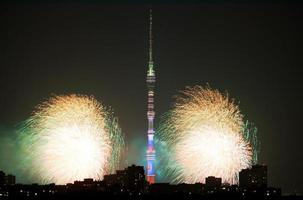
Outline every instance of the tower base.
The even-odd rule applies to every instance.
[[[155,182],[155,176],[147,176],[147,182],[150,184],[154,184]]]

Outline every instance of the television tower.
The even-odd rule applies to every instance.
[[[154,109],[154,91],[156,78],[155,80],[155,74],[153,62],[152,49],[152,9],[150,9],[149,22],[149,58],[147,76],[146,80],[147,84],[148,96],[148,102],[147,106],[148,106],[147,112],[148,126],[147,137],[148,135],[147,152],[147,179],[148,183],[152,184],[155,183],[155,159],[154,136],[154,132],[155,134],[154,127],[155,112]]]

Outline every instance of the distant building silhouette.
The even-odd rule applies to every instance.
[[[181,183],[181,184],[176,185],[176,188],[177,192],[181,193],[194,194],[200,194],[202,193],[204,189],[204,185],[202,183],[198,183],[192,184]]]
[[[117,185],[121,187],[122,191],[126,191],[132,193],[141,194],[146,191],[147,181],[146,183],[145,177],[144,166],[139,166],[133,165],[128,167],[123,170],[118,170],[117,169],[116,174],[105,175],[104,178],[104,182],[109,186],[113,186]]]
[[[5,176],[5,185],[15,185],[16,179],[16,177],[12,175],[8,174],[10,175]]]
[[[126,174],[125,179],[125,185],[128,190],[138,193],[143,193],[145,189],[146,182],[145,178],[144,167],[142,166],[137,166],[133,165],[128,167],[125,169]]]
[[[12,174],[6,175],[5,174],[3,171],[0,171],[0,185],[15,185],[16,180],[15,176],[11,175]]]
[[[13,199],[75,199],[151,199],[160,199],[164,198],[171,199],[233,199],[237,200],[250,199],[281,199],[281,188],[267,187],[267,167],[264,165],[256,165],[249,169],[242,170],[240,173],[240,186],[236,185],[222,184],[222,179],[212,176],[206,178],[205,184],[199,183],[192,184],[182,183],[177,185],[166,183],[159,183],[149,184],[145,179],[144,167],[132,165],[122,170],[117,170],[116,174],[106,175],[102,181],[89,178],[64,185],[57,185],[53,184],[43,185],[33,184],[29,185],[15,184],[15,176],[11,175],[5,175],[5,173],[0,171],[0,199],[3,197]]]
[[[91,187],[95,185],[95,181],[91,178],[86,178],[82,181],[74,181],[74,185],[76,186],[83,187]]]
[[[3,185],[4,185],[5,181],[5,173],[2,171],[0,171],[0,186]]]
[[[239,186],[245,188],[258,188],[262,187],[266,188],[267,186],[267,166],[265,165],[253,165],[252,168],[247,169],[243,169],[239,174]]]
[[[157,183],[149,185],[149,194],[156,195],[162,195],[181,194],[187,194],[185,195],[194,194],[202,194],[202,193],[204,189],[204,185],[201,183],[189,184],[183,183],[176,185],[175,185],[168,183]]]
[[[217,188],[220,188],[222,183],[222,179],[221,178],[217,178],[213,176],[208,176],[210,177],[206,177],[205,182],[206,189],[207,188],[215,188],[213,189]]]
[[[175,185],[172,185],[168,183],[154,183],[149,186],[149,193],[155,195],[168,195],[172,194],[175,190]]]

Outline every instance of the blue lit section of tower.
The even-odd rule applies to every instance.
[[[147,181],[151,184],[155,183],[155,158],[154,137],[154,132],[155,134],[154,127],[155,112],[154,109],[154,94],[155,82],[156,80],[154,68],[152,54],[152,11],[150,8],[150,13],[149,20],[150,24],[149,29],[149,59],[147,75],[147,80],[146,78],[148,93],[148,102],[147,106],[148,106],[147,112],[148,126],[147,137],[148,135],[147,152]]]

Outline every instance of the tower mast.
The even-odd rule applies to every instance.
[[[148,127],[147,134],[148,138],[147,149],[146,155],[147,153],[147,181],[151,184],[155,183],[155,159],[154,136],[154,121],[155,117],[154,106],[154,93],[155,83],[156,79],[155,74],[153,62],[152,45],[153,40],[152,33],[152,9],[150,9],[149,18],[149,58],[147,75],[146,82],[147,82],[148,98],[147,107],[148,105],[147,111]]]

